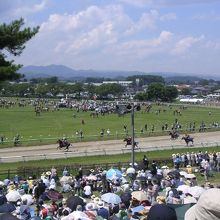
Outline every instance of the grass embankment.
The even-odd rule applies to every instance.
[[[31,168],[33,171],[38,169],[45,168],[45,169],[49,168],[53,166],[57,167],[57,166],[61,167],[68,166],[74,167],[75,164],[78,168],[79,165],[83,166],[81,167],[90,165],[92,168],[95,164],[96,165],[100,164],[100,166],[104,166],[109,163],[115,164],[119,164],[119,162],[124,163],[126,163],[128,167],[131,160],[131,154],[125,154],[121,155],[112,155],[94,156],[82,157],[78,157],[63,159],[44,160],[36,161],[31,161],[11,163],[1,163],[0,169],[0,173],[1,172],[8,170],[14,170],[24,168]],[[171,159],[171,156],[174,152],[175,154],[179,153],[180,154],[188,152],[208,151],[209,152],[219,151],[218,147],[205,148],[205,147],[198,148],[194,148],[190,147],[190,148],[177,149],[171,150],[164,150],[145,152],[136,152],[135,155],[135,161],[141,163],[144,154],[146,154],[149,159],[151,160],[155,159],[159,159],[162,161]],[[215,175],[218,176],[218,177],[216,181],[220,181],[220,175]],[[170,167],[173,164],[169,164]],[[163,162],[160,164],[163,165]]]

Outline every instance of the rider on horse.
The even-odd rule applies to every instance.
[[[125,147],[127,147],[127,145],[132,145],[132,137],[128,137],[123,140],[126,142]],[[138,142],[134,141],[134,147],[138,147]]]
[[[57,149],[59,149],[66,148],[64,149],[68,151],[69,150],[69,146],[72,144],[66,139],[68,138],[61,138],[63,139],[59,139],[57,142],[59,145]]]

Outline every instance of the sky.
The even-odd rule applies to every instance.
[[[21,56],[17,57],[13,57],[16,63],[20,63],[25,66],[32,65],[38,65],[42,66],[51,64],[64,65],[76,69],[113,70],[153,72],[166,72],[185,73],[195,75],[214,76],[220,76],[220,0],[61,0],[0,0],[0,19],[1,23],[8,23],[16,19],[24,18],[26,27],[40,26],[39,33],[26,44],[26,47]]]

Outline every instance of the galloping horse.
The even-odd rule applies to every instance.
[[[132,138],[130,137],[125,138],[123,141],[126,142],[125,147],[127,147],[127,145],[132,145]],[[134,141],[134,147],[138,148],[138,142]]]
[[[171,132],[170,130],[169,135],[170,135],[172,140],[177,139],[178,139],[179,135],[179,133],[175,132]]]
[[[194,142],[194,138],[193,138],[189,136],[183,136],[182,139],[183,140],[186,142],[187,146],[189,146],[187,145],[191,142],[193,146]]]
[[[57,143],[60,145],[56,148],[62,150],[60,149],[65,148],[66,152],[67,151],[69,150],[69,146],[71,146],[71,143],[66,140],[58,139]]]

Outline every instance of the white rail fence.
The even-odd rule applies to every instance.
[[[23,161],[24,162],[34,160],[38,160],[61,159],[65,159],[77,157],[83,157],[99,155],[104,155],[123,154],[130,153],[131,151],[131,147],[126,147],[128,148],[124,148],[110,149],[111,150],[105,149],[97,149],[90,151],[86,150],[82,151],[78,150],[72,150],[67,152],[61,151],[63,152],[59,152],[44,154],[35,154],[34,151],[32,155],[12,156],[6,157],[8,156],[0,157],[0,163],[15,162]],[[134,150],[137,152],[158,151],[164,150],[175,149],[186,148],[189,152],[190,148],[213,147],[219,147],[220,150],[220,142],[203,142],[201,143],[187,147],[186,146],[182,144],[176,145],[165,145],[154,147],[156,146],[149,146],[145,147],[143,146]]]

